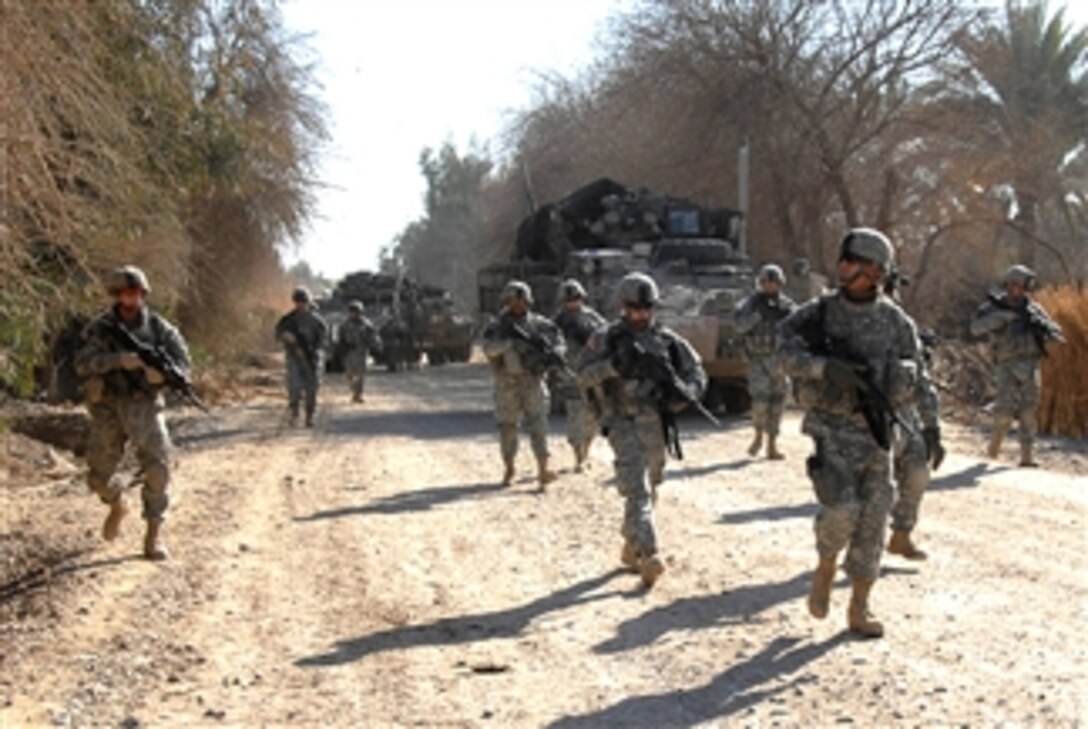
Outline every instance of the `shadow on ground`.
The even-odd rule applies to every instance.
[[[980,462],[970,466],[958,472],[942,475],[931,480],[928,490],[934,491],[951,490],[976,487],[981,484],[983,477],[993,475],[1008,470],[1010,466],[992,466],[987,463]]]
[[[815,680],[813,676],[799,676],[773,687],[758,688],[798,672],[806,666],[852,638],[844,632],[820,643],[804,643],[801,638],[782,636],[775,639],[755,655],[730,667],[704,686],[684,691],[669,690],[663,693],[627,698],[609,707],[582,715],[562,718],[550,725],[551,729],[575,729],[610,726],[635,727],[689,727],[699,723],[729,717],[750,707]]]
[[[472,500],[492,496],[509,496],[530,495],[523,491],[513,491],[499,483],[479,483],[468,485],[439,486],[408,492],[404,492],[381,498],[366,504],[319,511],[304,517],[296,517],[295,522],[308,522],[329,519],[371,514],[382,514],[389,515],[427,510],[464,500]]]
[[[307,667],[340,665],[360,660],[371,654],[386,651],[428,646],[443,646],[514,637],[519,636],[532,621],[548,613],[622,594],[616,591],[589,594],[617,577],[626,573],[622,570],[613,570],[597,577],[584,580],[566,588],[544,596],[524,605],[506,610],[442,619],[426,624],[394,628],[338,642],[331,652],[297,660],[294,665]]]

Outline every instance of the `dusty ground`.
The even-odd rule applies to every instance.
[[[96,539],[104,509],[81,486],[80,467],[19,436],[5,436],[8,486],[0,490],[4,584],[0,585],[0,725],[59,725],[648,726],[1002,725],[1073,726],[1088,719],[1086,515],[1088,484],[1084,442],[1043,450],[1045,470],[1025,471],[981,460],[982,435],[948,426],[953,450],[927,497],[919,537],[932,559],[920,565],[889,557],[873,601],[889,632],[884,641],[856,641],[843,632],[846,588],[840,580],[829,620],[812,621],[803,604],[813,563],[810,488],[802,473],[808,443],[798,434],[795,414],[785,428],[786,462],[752,461],[743,455],[748,433],[740,419],[716,433],[694,418],[684,419],[687,461],[671,464],[657,515],[670,569],[651,593],[638,590],[637,578],[618,571],[620,499],[607,484],[610,457],[605,443],[595,444],[590,474],[566,474],[544,495],[535,494],[527,446],[520,461],[524,477],[512,490],[500,490],[487,372],[475,364],[397,375],[375,374],[365,406],[350,406],[339,378],[329,381],[316,430],[284,430],[279,400],[261,399],[177,422],[180,460],[168,537],[175,558],[162,566],[137,559],[142,525],[133,518],[112,546]],[[560,467],[569,459],[556,418],[552,442]]]

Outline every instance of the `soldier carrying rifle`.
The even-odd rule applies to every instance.
[[[305,427],[313,427],[318,393],[321,382],[321,373],[323,365],[323,349],[327,344],[328,327],[324,319],[312,310],[312,300],[309,290],[304,287],[297,287],[292,294],[294,309],[280,319],[275,328],[276,339],[284,345],[286,353],[286,371],[289,406],[289,421],[292,426],[296,425],[299,417],[300,403],[305,394]]]
[[[126,443],[133,444],[139,464],[145,524],[144,557],[153,560],[165,560],[169,555],[162,541],[161,529],[169,503],[168,486],[170,479],[170,441],[162,413],[163,403],[162,391],[166,386],[182,390],[187,399],[199,405],[188,381],[190,359],[184,339],[172,325],[145,304],[151,290],[144,272],[134,266],[124,266],[110,274],[106,288],[115,301],[112,307],[89,324],[83,333],[83,345],[76,357],[76,371],[83,381],[91,425],[88,447],[88,485],[110,509],[101,533],[110,542],[118,536],[122,520],[127,513],[122,484],[114,473],[123,456]]]

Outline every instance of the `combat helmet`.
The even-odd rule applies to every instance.
[[[146,276],[142,270],[132,265],[126,265],[112,271],[109,275],[107,281],[107,290],[109,294],[115,296],[125,289],[139,289],[146,295],[150,294],[151,290]]]
[[[786,283],[784,272],[778,265],[772,264],[765,264],[760,270],[758,274],[758,281],[761,282],[773,281],[783,285]]]
[[[892,270],[894,263],[894,249],[888,238],[878,230],[870,228],[853,228],[846,233],[841,242],[840,249],[840,260],[847,257],[854,257],[870,261],[878,265],[886,272]]]
[[[620,282],[617,292],[617,297],[621,305],[639,307],[651,307],[657,304],[659,300],[659,291],[657,285],[653,279],[644,273],[634,272],[626,275]]]
[[[563,301],[572,301],[586,299],[586,291],[580,282],[575,279],[566,279],[560,284],[559,288],[560,296]]]
[[[359,313],[363,313],[364,309],[363,303],[357,300],[353,300],[348,303],[347,308],[348,312]]]
[[[504,287],[502,291],[501,300],[504,305],[508,304],[516,300],[524,301],[527,305],[532,305],[533,301],[532,292],[528,284],[519,280],[510,280]]]
[[[1017,264],[1008,268],[1004,274],[1001,281],[1003,286],[1007,286],[1011,283],[1019,283],[1029,290],[1033,288],[1036,280],[1036,273],[1029,268],[1021,264]]]
[[[310,292],[305,286],[298,286],[293,290],[292,297],[292,301],[295,303],[310,303],[312,299]]]

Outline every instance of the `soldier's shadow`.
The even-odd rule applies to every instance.
[[[96,559],[85,562],[79,561],[82,556],[92,553],[92,549],[81,549],[62,554],[17,575],[0,585],[0,604],[7,603],[21,596],[26,595],[38,589],[49,587],[53,581],[70,574],[114,566],[143,559],[142,555],[134,554]]]
[[[303,517],[295,517],[295,522],[309,522],[330,519],[373,514],[390,515],[431,510],[445,505],[463,501],[491,497],[508,497],[529,495],[523,491],[514,491],[498,483],[477,483],[466,485],[438,486],[390,495],[365,504],[318,511]]]
[[[970,466],[956,473],[945,474],[937,478],[932,478],[927,490],[934,491],[953,490],[978,487],[985,476],[993,475],[1011,469],[1006,465],[992,466],[987,463],[981,462]]]
[[[301,667],[335,666],[353,662],[379,652],[427,646],[443,646],[517,637],[536,619],[543,615],[590,602],[606,599],[621,594],[615,591],[593,592],[616,577],[627,573],[618,569],[582,581],[517,607],[504,610],[438,619],[428,623],[393,628],[337,642],[331,651],[297,660],[294,664]]]
[[[687,478],[697,478],[723,471],[732,471],[739,470],[753,463],[755,459],[747,458],[743,458],[735,461],[716,463],[699,466],[689,466],[681,468],[668,468],[666,475],[670,477]]]

